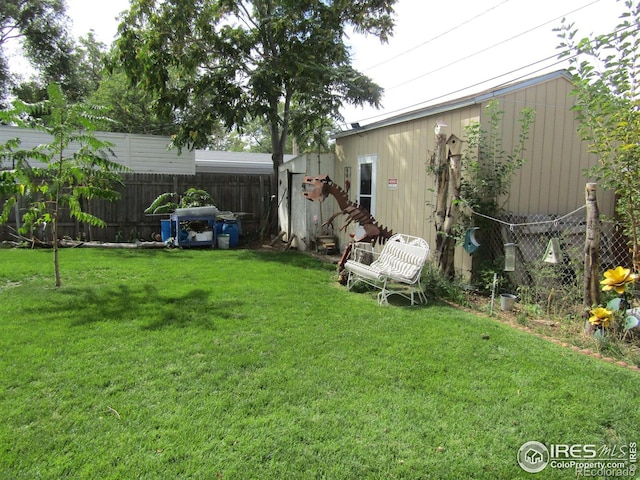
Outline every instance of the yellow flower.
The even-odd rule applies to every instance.
[[[628,283],[633,283],[638,278],[637,274],[630,272],[632,270],[619,266],[614,269],[607,270],[604,274],[605,279],[600,282],[603,291],[608,291],[614,289],[619,294],[624,294]]]
[[[593,325],[608,328],[610,323],[613,319],[613,313],[612,311],[602,307],[598,307],[590,311],[591,317],[590,315],[589,322]]]

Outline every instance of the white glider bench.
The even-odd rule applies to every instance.
[[[346,262],[344,267],[348,272],[347,289],[351,289],[356,283],[363,282],[381,290],[378,294],[378,305],[388,304],[388,297],[394,293],[410,300],[412,305],[417,303],[413,297],[416,293],[420,303],[428,303],[421,284],[421,276],[424,265],[429,253],[429,245],[424,239],[403,234],[394,234],[385,244],[381,252],[370,264],[364,263],[362,259],[372,258],[372,252],[358,252],[358,246],[354,248],[351,259]]]

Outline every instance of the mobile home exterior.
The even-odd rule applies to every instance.
[[[394,231],[423,237],[434,247],[436,234],[433,215],[435,178],[427,169],[428,158],[436,149],[434,126],[438,123],[446,125],[446,134],[465,139],[465,127],[476,121],[486,128],[489,122],[485,110],[490,100],[497,100],[503,115],[500,132],[504,151],[511,152],[519,137],[519,114],[524,107],[534,108],[536,115],[526,144],[525,157],[528,161],[514,176],[504,205],[507,212],[520,215],[538,214],[564,215],[583,205],[585,184],[590,181],[583,172],[597,161],[577,134],[578,119],[575,112],[571,110],[573,104],[571,76],[565,71],[559,71],[404,114],[336,134],[336,164],[334,181],[342,185],[350,175],[352,186],[351,200],[361,203],[363,199],[371,205],[371,212],[378,221]],[[471,258],[461,247],[456,252],[455,271],[467,278],[471,271]],[[614,198],[611,193],[603,192],[598,197],[601,214],[614,215]],[[340,232],[342,242],[347,241],[348,232]]]

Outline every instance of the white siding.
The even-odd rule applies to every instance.
[[[268,175],[274,173],[272,154],[266,153],[234,152],[203,150],[195,150],[195,159],[196,171],[199,173],[213,173],[236,174],[240,175],[245,174],[264,174]],[[284,161],[285,163],[295,157],[292,155],[284,155]]]
[[[96,132],[95,136],[100,139],[114,144],[112,149],[116,157],[110,159],[129,168],[135,173],[145,173],[195,175],[195,152],[184,149],[180,155],[176,149],[168,149],[171,141],[168,137],[102,132]],[[41,144],[50,143],[51,137],[47,134],[38,130],[24,129],[7,126],[0,126],[0,143],[4,143],[8,140],[14,138],[20,138],[21,142],[20,149],[30,149]],[[74,151],[72,146],[70,152]]]

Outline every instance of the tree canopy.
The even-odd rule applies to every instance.
[[[226,0],[133,0],[130,8],[119,27],[116,58],[132,80],[154,95],[156,109],[165,118],[169,110],[173,112],[179,127],[173,141],[178,147],[198,148],[206,145],[211,134],[222,124],[228,129],[241,128],[252,120],[264,118],[269,128],[274,167],[281,165],[287,134],[306,131],[322,117],[340,118],[339,108],[346,103],[358,105],[367,104],[379,106],[383,89],[352,66],[350,52],[345,39],[350,30],[376,36],[383,42],[388,40],[394,25],[392,16],[395,0],[260,0],[242,1]]]
[[[12,81],[7,58],[4,51],[9,42],[17,42],[22,48],[27,59],[50,79],[64,83],[67,74],[70,70],[69,57],[72,47],[72,42],[67,32],[68,18],[65,13],[65,0],[3,0],[0,4],[0,97],[4,96],[12,85]]]
[[[640,2],[624,0],[626,11],[621,15],[620,22],[611,33],[580,37],[574,24],[564,23],[559,30],[561,57],[568,57],[571,64],[570,70],[574,75],[576,105],[574,109],[578,112],[579,126],[578,132],[589,144],[590,151],[598,156],[599,161],[588,173],[604,187],[615,192],[617,199],[616,212],[623,225],[625,233],[629,239],[634,267],[640,270],[640,31],[638,27],[640,20]]]

